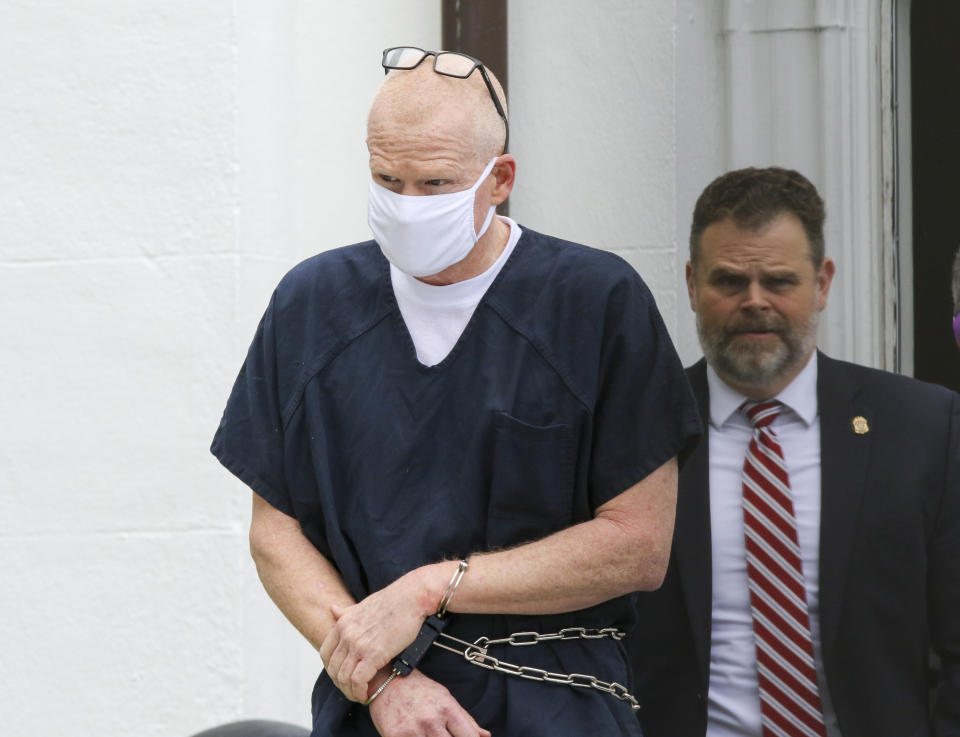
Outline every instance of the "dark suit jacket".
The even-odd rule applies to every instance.
[[[960,736],[960,395],[933,385],[831,359],[819,353],[818,394],[821,428],[820,602],[824,668],[843,737]],[[708,472],[708,436],[706,432],[681,471],[674,546],[665,582],[659,590],[638,596],[639,624],[626,642],[634,667],[634,689],[643,706],[639,714],[646,737],[702,737],[705,733],[710,647],[712,585]],[[707,428],[710,404],[704,360],[687,370]],[[933,707],[929,702],[929,648],[941,657],[942,672]],[[866,418],[870,431],[857,435],[851,422],[858,416]]]

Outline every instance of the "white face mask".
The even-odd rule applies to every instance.
[[[475,230],[474,207],[476,191],[490,173],[498,156],[490,161],[477,181],[469,189],[453,193],[419,196],[397,194],[371,180],[369,187],[368,208],[368,224],[385,257],[400,270],[412,276],[418,277],[434,275],[464,259],[487,229],[495,212],[495,206],[490,207],[479,233]]]

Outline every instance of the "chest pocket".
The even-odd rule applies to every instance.
[[[491,547],[501,547],[531,541],[571,525],[572,519],[574,476],[572,427],[565,425],[534,426],[519,420],[504,412],[496,412],[493,421],[494,437],[491,476],[491,488],[487,522],[487,544]]]

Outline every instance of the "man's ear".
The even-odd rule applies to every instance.
[[[695,312],[696,310],[696,287],[695,283],[692,263],[689,259],[686,263],[686,270],[685,270],[689,301],[691,309]]]
[[[831,258],[825,258],[821,266],[816,275],[818,294],[818,310],[821,311],[825,309],[829,291],[835,271],[835,264]]]
[[[515,182],[516,166],[516,162],[514,158],[511,154],[504,154],[499,157],[492,170],[496,182],[491,194],[491,201],[493,205],[498,205],[505,201],[511,192]]]

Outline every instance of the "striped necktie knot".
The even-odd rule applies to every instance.
[[[742,406],[742,410],[754,429],[759,429],[767,427],[772,424],[781,411],[783,407],[782,403],[777,400],[770,400],[762,402],[745,402]]]

